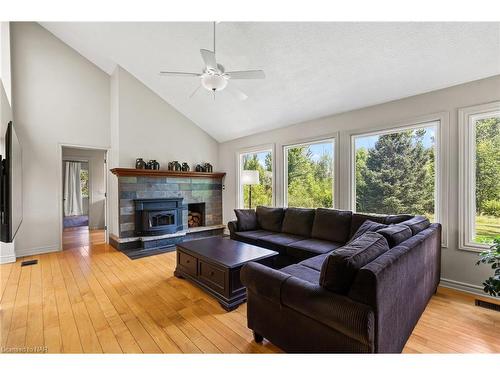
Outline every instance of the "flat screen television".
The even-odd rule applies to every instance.
[[[5,140],[5,157],[2,159],[0,155],[1,165],[0,174],[1,178],[0,189],[0,225],[0,241],[5,242],[12,242],[18,231],[23,218],[22,191],[22,149],[14,128],[11,121],[9,122],[6,133]]]

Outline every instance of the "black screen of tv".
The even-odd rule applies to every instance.
[[[3,174],[2,193],[3,203],[1,240],[4,242],[12,242],[18,231],[23,218],[22,191],[22,152],[20,143],[11,121],[7,127],[5,151],[6,151],[6,158],[3,162]]]

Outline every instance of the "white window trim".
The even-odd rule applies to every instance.
[[[348,191],[349,209],[356,213],[355,174],[355,139],[364,136],[387,134],[395,132],[423,127],[427,124],[433,122],[437,122],[436,139],[436,152],[435,156],[436,170],[435,199],[435,218],[442,226],[442,241],[441,245],[444,249],[448,247],[448,209],[449,187],[449,161],[448,157],[449,143],[449,112],[438,113],[422,116],[406,121],[394,124],[390,126],[384,125],[373,128],[367,131],[366,129],[349,132],[346,133],[350,137],[349,148],[349,182]]]
[[[475,122],[483,118],[487,118],[493,115],[500,115],[500,101],[485,104],[460,108],[458,112],[459,138],[459,221],[459,249],[468,251],[479,252],[490,247],[486,244],[476,243],[472,241],[472,237],[475,224],[475,211],[476,213],[475,201],[475,186]]]
[[[282,146],[283,164],[282,162],[283,170],[283,184],[282,188],[283,196],[283,206],[288,208],[288,152],[287,154],[288,149],[296,147],[313,145],[316,144],[327,143],[329,142],[333,144],[333,158],[332,165],[333,179],[332,183],[333,197],[333,207],[336,207],[338,200],[338,193],[337,170],[338,158],[337,151],[338,147],[337,142],[337,135],[332,135],[332,136],[307,140],[302,140],[295,143],[291,143],[283,145]]]
[[[264,152],[271,152],[272,162],[272,198],[271,202],[274,207],[276,200],[276,188],[275,190],[276,182],[276,176],[275,143],[272,144],[268,144],[245,148],[239,149],[236,153],[236,194],[236,200],[238,208],[244,208],[243,200],[242,199],[243,195],[243,191],[242,186],[240,183],[241,161],[241,157],[246,154]]]

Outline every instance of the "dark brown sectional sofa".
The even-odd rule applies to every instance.
[[[440,276],[441,224],[430,224],[426,217],[407,215],[367,215],[332,209],[312,209],[259,207],[255,210],[235,210],[238,220],[228,223],[231,238],[277,251],[279,255],[273,268],[250,262],[241,271],[242,282],[247,287],[248,301],[248,327],[253,330],[256,341],[266,338],[287,352],[343,352],[386,353],[401,352],[414,327],[438,285]]]

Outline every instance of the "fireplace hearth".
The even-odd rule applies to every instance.
[[[182,204],[183,198],[164,198],[160,199],[134,199],[135,213],[135,234],[141,236],[155,236],[174,233],[183,229],[182,218]]]

